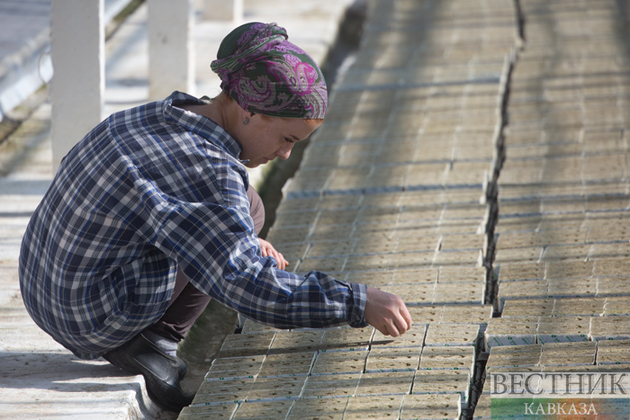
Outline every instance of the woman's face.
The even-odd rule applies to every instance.
[[[241,160],[247,160],[246,167],[253,168],[273,160],[277,157],[284,160],[288,159],[295,143],[305,139],[317,128],[322,124],[322,120],[307,120],[295,118],[288,118],[266,117],[258,114],[248,117],[249,123],[240,127],[240,132],[236,138],[242,146]]]

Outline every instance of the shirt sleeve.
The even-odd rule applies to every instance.
[[[260,323],[283,329],[305,327],[318,328],[349,324],[354,327],[363,327],[367,325],[364,316],[367,286],[361,284],[344,282],[318,271],[313,271],[304,276],[277,269],[275,259],[262,256],[251,218],[244,201],[243,205],[231,207],[212,203],[191,203],[183,202],[170,204],[169,218],[162,225],[158,234],[158,243],[176,258],[181,269],[195,286],[223,304]]]

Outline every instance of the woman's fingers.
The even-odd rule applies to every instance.
[[[403,301],[398,296],[385,292],[375,288],[367,287],[367,298],[365,312],[365,318],[368,323],[385,335],[390,335],[396,338],[410,329],[412,322],[411,317]]]
[[[411,327],[411,318],[406,306],[402,306],[399,316],[395,316],[392,318],[392,322],[386,324],[386,335],[390,335],[393,337],[397,337],[403,334],[408,331]]]
[[[406,306],[406,305],[401,308],[401,313],[400,311],[402,321],[401,326],[402,334],[410,329],[412,325],[412,321],[411,316]]]
[[[283,255],[274,248],[272,244],[265,240],[259,238],[259,242],[261,247],[261,252],[263,257],[272,257],[275,259],[279,269],[284,270],[290,263],[285,259]]]

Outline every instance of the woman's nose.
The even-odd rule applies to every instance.
[[[291,143],[278,149],[278,150],[276,154],[280,159],[285,160],[289,158],[292,150],[293,144]]]

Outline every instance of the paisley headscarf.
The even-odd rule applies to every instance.
[[[277,117],[311,119],[324,119],[327,103],[327,88],[322,72],[312,58],[302,49],[287,41],[288,37],[285,29],[273,23],[269,24],[254,22],[242,25],[235,29],[223,39],[217,55],[217,59],[211,63],[211,68],[222,80],[221,88],[225,91],[244,109],[250,112]]]

